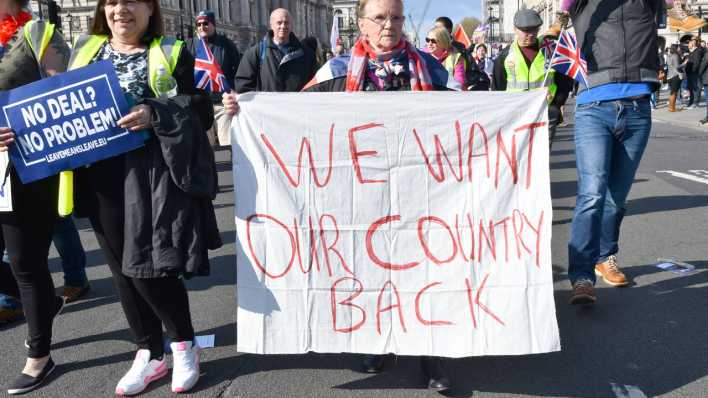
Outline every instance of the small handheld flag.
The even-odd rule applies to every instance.
[[[196,45],[196,49],[194,71],[195,84],[197,88],[216,93],[229,91],[230,87],[220,66],[215,59],[213,54],[210,50],[204,39],[200,39]]]
[[[550,67],[560,73],[562,73],[587,86],[587,62],[582,58],[581,50],[577,45],[576,37],[573,28],[561,31],[553,56],[550,63]]]
[[[335,15],[333,19],[333,22],[331,30],[330,39],[330,47],[333,52],[337,45],[341,43],[340,39],[339,26],[339,16]]]

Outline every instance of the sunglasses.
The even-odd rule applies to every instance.
[[[433,38],[427,38],[426,36],[425,42],[428,43],[437,44],[437,40]]]

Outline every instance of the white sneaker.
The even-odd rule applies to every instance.
[[[146,349],[140,349],[137,353],[134,361],[130,369],[120,380],[116,388],[115,393],[120,396],[129,396],[139,394],[147,388],[148,384],[165,376],[168,371],[164,357],[160,360],[150,360],[150,351]]]
[[[197,382],[199,378],[199,359],[200,347],[196,344],[190,341],[170,343],[170,345],[173,355],[173,371],[171,388],[174,393],[181,393],[189,391]]]

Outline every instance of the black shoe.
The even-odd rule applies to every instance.
[[[708,123],[708,117],[705,118],[700,120],[699,123],[702,125]]]
[[[449,392],[452,388],[452,384],[444,369],[442,361],[440,357],[425,357],[421,357],[421,368],[428,381],[428,388],[436,391],[440,393],[444,393]]]
[[[65,305],[65,301],[63,297],[59,296],[56,296],[55,299],[56,300],[55,305],[55,311],[53,317],[54,318],[56,318],[62,311]]]
[[[363,372],[368,373],[380,373],[383,369],[384,364],[386,357],[385,355],[367,355],[362,363],[362,368]]]
[[[44,368],[37,377],[33,377],[26,374],[22,373],[11,383],[7,391],[9,395],[23,394],[32,391],[38,387],[43,383],[56,367],[53,361],[50,357]]]

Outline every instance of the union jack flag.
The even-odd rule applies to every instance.
[[[540,47],[540,49],[545,58],[550,60],[555,50],[556,44],[556,40],[547,36],[545,36],[542,41]]]
[[[194,77],[197,88],[216,93],[221,92],[229,91],[230,89],[225,76],[219,64],[215,59],[213,54],[206,43],[204,39],[200,39],[196,45],[195,63],[194,70]]]
[[[582,58],[581,49],[577,47],[577,42],[574,30],[567,29],[562,31],[559,37],[553,57],[550,63],[551,68],[570,77],[587,86],[587,62]]]

